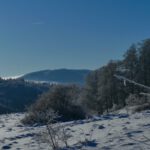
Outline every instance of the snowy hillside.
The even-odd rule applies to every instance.
[[[143,112],[130,115],[124,114],[110,115],[106,115],[99,117],[94,117],[93,119],[83,120],[64,123],[67,127],[71,134],[71,137],[68,142],[71,150],[129,150],[150,150],[150,111],[145,111]],[[24,114],[11,114],[9,115],[0,115],[0,149],[25,150],[39,150],[43,149],[48,150],[49,148],[47,144],[41,144],[36,140],[35,135],[46,127],[26,127],[19,122],[24,116]],[[89,142],[84,142],[87,141]]]

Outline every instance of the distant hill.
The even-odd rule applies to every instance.
[[[85,79],[88,74],[89,74],[90,70],[87,70],[83,69],[85,70],[77,69],[79,70],[67,69],[58,69],[56,70],[45,70],[34,72],[29,73],[22,76],[22,78],[24,78],[26,80],[38,82],[51,82],[49,83],[53,82],[56,83],[69,84],[71,83],[83,85],[85,83]]]

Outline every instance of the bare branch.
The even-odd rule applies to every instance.
[[[117,79],[125,81],[133,84],[144,88],[150,90],[150,87],[136,82],[125,77],[118,75],[115,74],[114,77],[118,78]]]

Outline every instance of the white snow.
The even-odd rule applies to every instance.
[[[96,116],[91,119],[75,121],[64,123],[70,131],[71,137],[68,142],[71,150],[129,150],[150,150],[150,111],[142,111],[144,112],[132,114],[128,116],[127,114],[117,114],[100,116],[100,117]],[[17,150],[41,150],[43,149],[48,150],[49,148],[47,144],[40,144],[35,138],[35,134],[39,132],[45,128],[44,126],[40,127],[28,127],[21,124],[20,121],[24,116],[24,114],[11,114],[7,115],[0,115],[0,150],[6,149]],[[90,142],[84,142],[88,140]]]
[[[1,78],[5,80],[12,79],[17,79],[23,76],[23,74],[21,75],[11,76],[3,77]]]

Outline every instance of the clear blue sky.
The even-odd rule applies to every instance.
[[[66,68],[81,69],[79,68],[95,69],[107,63],[111,59],[120,59],[124,53],[132,43],[135,43],[150,37],[150,0],[0,0],[0,76],[9,76],[27,73],[33,71],[45,69]]]

